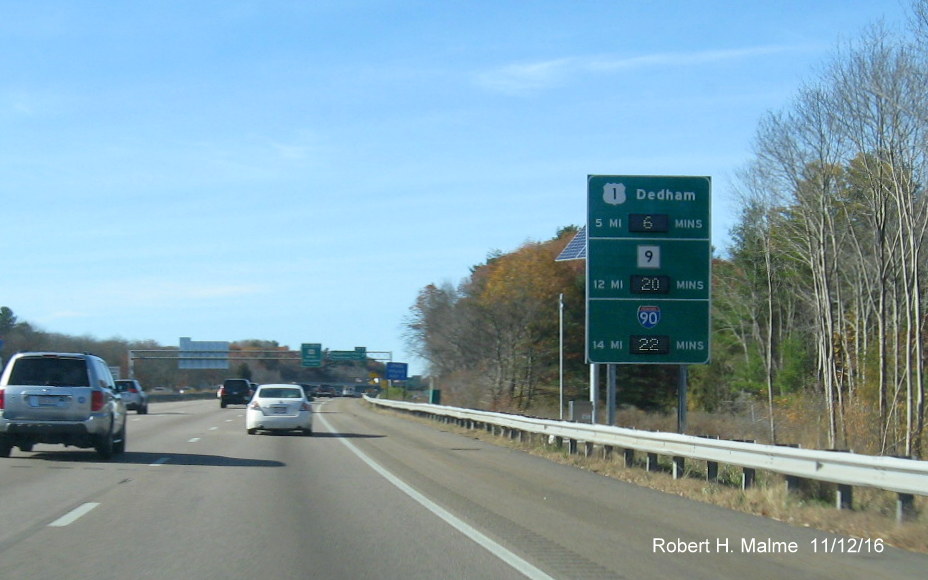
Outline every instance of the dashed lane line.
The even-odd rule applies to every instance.
[[[83,504],[52,522],[49,525],[49,527],[64,527],[69,525],[98,506],[99,502],[89,502]]]

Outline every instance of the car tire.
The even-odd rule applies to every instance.
[[[247,429],[248,436],[249,435],[255,435],[257,431],[257,429],[251,428],[249,429]]]
[[[137,409],[137,414],[142,415],[148,414],[148,405],[146,404],[143,406],[139,407],[138,411]]]
[[[227,403],[225,401],[221,401],[220,404],[221,408],[223,408],[223,409],[227,407]]]
[[[105,460],[112,458],[115,448],[115,438],[111,427],[107,434],[102,436],[99,436],[96,441],[94,447],[99,457]]]
[[[305,436],[313,436],[313,431],[310,427],[309,429],[302,429],[302,435]]]
[[[0,444],[0,458],[6,458],[10,457],[13,445],[9,443],[4,442]]]

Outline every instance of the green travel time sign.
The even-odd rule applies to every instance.
[[[586,289],[587,295],[586,354],[589,363],[644,364],[701,364],[709,361],[711,284],[710,177],[590,175],[588,179]]]

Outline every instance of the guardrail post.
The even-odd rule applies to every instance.
[[[613,454],[613,446],[609,445],[603,445],[602,450],[602,457],[604,460],[611,461]]]
[[[685,462],[685,457],[675,456],[673,458],[673,479],[678,479],[682,478],[684,474]]]
[[[718,462],[711,461],[707,461],[707,472],[706,477],[707,481],[712,482],[716,482],[718,479],[718,470],[719,466]]]
[[[592,456],[594,452],[594,444],[590,442],[584,442],[584,456],[588,458]]]
[[[756,469],[744,467],[743,470],[742,485],[742,489],[745,490],[752,488],[754,486],[756,475]]]
[[[574,439],[568,439],[568,454],[573,455],[577,454],[578,450],[578,441]]]
[[[897,504],[896,517],[897,523],[901,523],[915,520],[917,516],[914,503],[914,494],[902,493],[897,494]]]
[[[804,479],[802,478],[790,475],[785,475],[787,490],[788,494],[797,494],[802,492],[804,483]]]
[[[658,470],[658,458],[657,454],[653,453],[647,453],[646,466],[646,471],[653,472]]]
[[[840,510],[845,509],[853,509],[853,486],[842,484],[838,484],[836,492],[836,508]]]
[[[635,462],[635,449],[624,449],[624,461],[625,467],[633,467]]]

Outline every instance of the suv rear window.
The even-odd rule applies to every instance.
[[[10,384],[23,385],[65,386],[90,387],[88,374],[85,360],[81,359],[54,357],[37,357],[35,358],[21,358],[17,360],[8,381]]]
[[[241,393],[246,392],[250,390],[250,384],[247,380],[241,379],[229,379],[224,382],[224,387],[226,391],[234,393]]]

